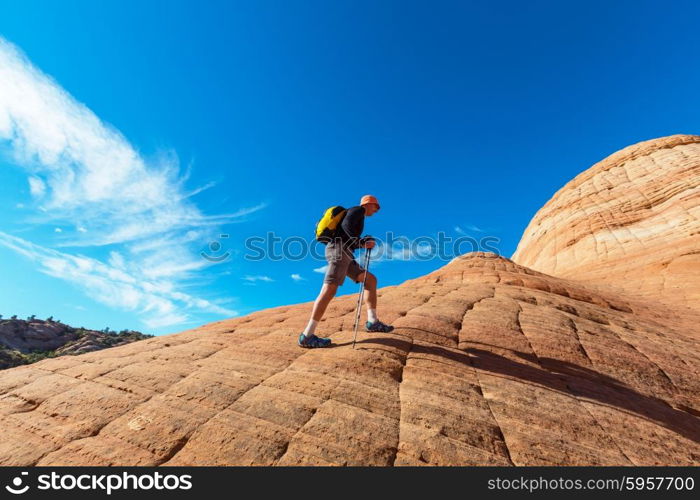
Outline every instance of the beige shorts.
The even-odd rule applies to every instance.
[[[346,276],[349,276],[355,283],[359,283],[358,277],[366,270],[355,260],[350,250],[343,249],[341,245],[331,242],[326,247],[325,256],[328,263],[328,267],[324,279],[324,283],[334,284],[341,286],[344,282]]]

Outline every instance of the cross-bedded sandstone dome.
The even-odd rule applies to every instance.
[[[512,260],[525,266],[551,275],[613,285],[629,293],[673,304],[688,306],[700,311],[700,135],[674,135],[644,142],[627,147],[603,160],[580,174],[558,191],[536,214],[525,231]]]
[[[49,360],[0,372],[0,465],[470,465],[474,464],[553,465],[675,465],[700,464],[700,318],[697,277],[699,136],[675,136],[629,147],[587,170],[558,192],[530,224],[512,261],[492,254],[469,253],[427,275],[379,290],[381,318],[397,327],[391,334],[360,333],[356,350],[351,348],[355,296],[338,297],[331,305],[318,331],[333,338],[332,348],[302,350],[295,339],[307,321],[310,303],[277,308],[103,351]]]

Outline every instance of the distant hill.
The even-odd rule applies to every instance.
[[[126,344],[135,341],[152,337],[153,336],[130,330],[124,330],[117,332],[106,329],[102,331],[97,331],[83,328],[76,328],[51,319],[45,320],[30,318],[26,320],[14,318],[10,319],[0,319],[0,369],[4,369],[35,362],[47,358],[68,355],[80,354]]]

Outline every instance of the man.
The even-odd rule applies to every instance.
[[[343,284],[346,276],[350,277],[356,284],[365,281],[365,302],[367,306],[368,319],[365,326],[367,331],[387,333],[393,331],[393,326],[387,325],[378,320],[376,312],[377,302],[377,280],[375,276],[362,268],[354,258],[353,251],[358,248],[372,249],[376,244],[371,237],[360,238],[364,225],[364,216],[373,216],[380,208],[378,201],[373,195],[366,195],[362,197],[360,205],[348,209],[337,231],[335,238],[326,245],[325,256],[328,263],[323,286],[314,304],[311,317],[304,331],[299,337],[298,342],[299,346],[307,348],[326,347],[331,344],[331,339],[315,336],[315,330],[318,323],[322,318],[328,305],[335,295],[339,286]]]

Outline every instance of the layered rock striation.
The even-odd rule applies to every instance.
[[[467,253],[428,275],[379,290],[382,320],[395,324],[392,334],[360,333],[356,349],[351,348],[355,296],[334,299],[318,330],[335,342],[331,348],[303,350],[295,342],[310,313],[311,303],[275,308],[182,332],[83,355],[52,359],[0,372],[0,465],[700,465],[700,313],[698,305],[698,165],[700,137],[675,136],[630,147],[599,163],[562,188],[532,220],[512,260],[485,253]]]
[[[700,135],[674,135],[629,146],[603,160],[579,175],[559,190],[534,217],[527,228],[512,259],[532,269],[556,276],[578,279],[593,284],[613,285],[625,293],[700,310],[700,190]]]
[[[7,465],[294,465],[386,465],[700,464],[700,354],[696,318],[669,316],[648,303],[594,291],[575,282],[538,273],[491,254],[469,254],[428,275],[379,291],[384,319],[397,326],[392,334],[360,333],[356,350],[351,348],[354,296],[336,298],[319,328],[335,340],[331,349],[302,350],[294,344],[311,304],[281,307],[175,334],[84,355],[47,360],[0,374],[0,418],[4,430],[0,448],[0,463]]]

